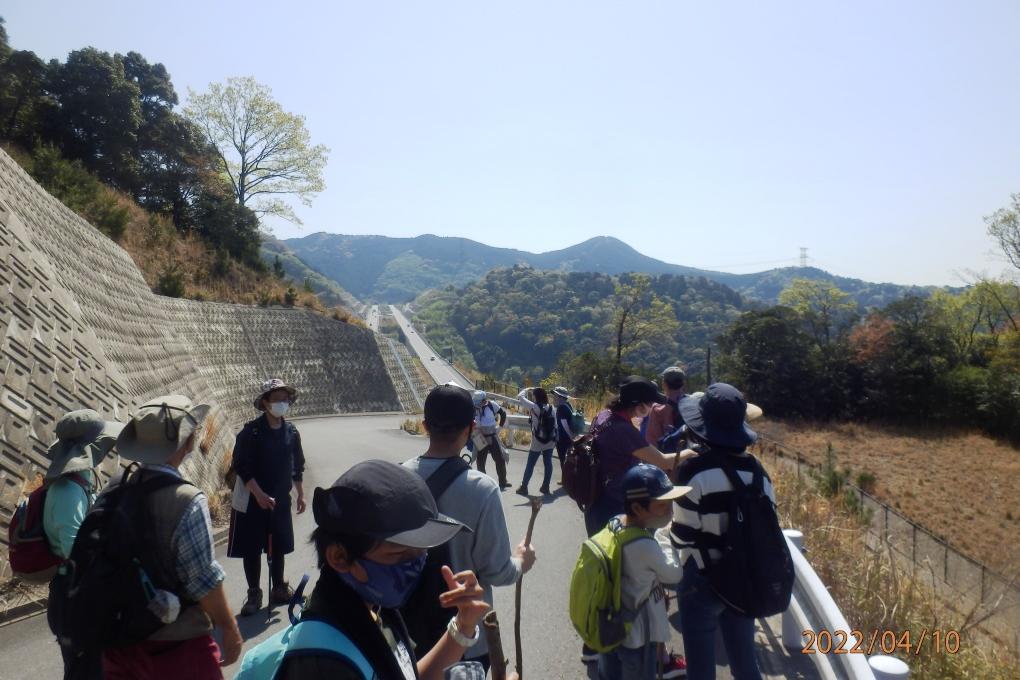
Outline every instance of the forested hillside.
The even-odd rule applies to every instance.
[[[480,281],[459,288],[449,287],[424,294],[415,303],[415,323],[439,352],[453,348],[457,359],[495,377],[518,383],[524,376],[543,380],[563,359],[589,352],[610,363],[619,348],[624,366],[654,371],[679,361],[687,363],[694,371],[703,369],[705,346],[738,316],[744,301],[730,288],[705,279],[667,275],[647,277],[576,272],[553,272],[519,266],[491,271]],[[625,346],[617,348],[620,312],[630,304],[634,314],[625,323]],[[639,290],[642,280],[647,282],[647,290]]]
[[[813,267],[788,267],[750,274],[730,274],[669,263],[644,255],[619,239],[598,236],[564,249],[537,254],[522,250],[492,247],[471,239],[425,235],[412,238],[398,238],[317,233],[305,237],[285,240],[286,245],[305,262],[365,301],[395,303],[409,301],[431,288],[441,288],[448,285],[461,286],[480,279],[492,268],[525,265],[544,270],[568,272],[595,272],[612,275],[632,273],[702,277],[729,286],[746,298],[769,304],[777,303],[779,294],[795,277],[831,282],[848,294],[864,308],[879,307],[907,295],[929,295],[934,288],[872,283],[833,275]]]

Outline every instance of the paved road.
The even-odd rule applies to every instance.
[[[578,656],[580,643],[570,624],[567,611],[569,580],[584,533],[582,517],[573,503],[560,493],[547,501],[538,518],[533,541],[539,562],[524,579],[522,641],[526,652],[524,664],[531,678],[546,680],[581,680],[587,676]],[[310,498],[313,487],[327,486],[356,461],[377,458],[400,462],[423,452],[426,443],[423,437],[410,436],[398,429],[403,416],[359,416],[304,419],[297,421],[308,462],[304,483]],[[43,616],[38,616],[0,629],[0,680],[43,680],[60,677],[60,656]],[[287,576],[295,584],[302,573],[311,573],[314,585],[316,570],[314,552],[305,540],[312,528],[311,510],[296,518],[297,552],[287,557]],[[286,612],[280,607],[268,625],[263,614],[238,620],[248,648],[282,627]],[[495,589],[495,606],[504,631],[504,647],[509,658],[514,659],[513,630],[513,587]],[[516,542],[523,538],[530,512],[525,499],[508,491],[502,497],[512,539]],[[240,560],[225,558],[223,546],[217,552],[227,572],[228,598],[236,611],[240,608],[246,589]],[[526,453],[513,450],[508,473],[512,483],[521,480]],[[720,668],[719,679],[728,677],[725,666]],[[230,678],[235,666],[226,673]]]
[[[417,333],[404,314],[395,306],[390,306],[393,315],[407,338],[411,351],[418,355],[425,367],[437,384],[443,384],[452,380],[467,388],[472,386],[473,382],[464,376],[446,361]]]
[[[378,305],[373,305],[368,308],[367,321],[368,327],[375,332],[379,332],[380,317]]]

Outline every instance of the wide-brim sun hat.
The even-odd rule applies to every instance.
[[[188,397],[181,395],[167,395],[151,400],[140,407],[118,436],[116,446],[121,457],[127,460],[148,464],[164,463],[179,450],[188,437],[198,430],[211,410],[211,406],[206,404],[194,405]]]
[[[741,392],[731,385],[724,383],[714,383],[707,388],[701,396],[692,395],[681,400],[678,405],[681,417],[689,429],[706,442],[725,448],[743,449],[756,441],[758,434],[747,425],[747,404]]]
[[[271,392],[280,389],[286,390],[292,403],[296,400],[298,393],[296,389],[278,378],[271,378],[261,383],[258,394],[253,401],[253,405],[256,410],[263,411],[261,403],[262,399]]]
[[[124,424],[116,421],[106,421],[93,409],[83,409],[69,412],[57,422],[55,429],[56,441],[48,448],[47,453],[50,463],[45,476],[46,479],[53,479],[62,475],[90,470],[100,466],[115,444]]]
[[[563,386],[557,386],[553,388],[552,393],[553,394],[562,398],[567,399],[572,399],[567,389]]]

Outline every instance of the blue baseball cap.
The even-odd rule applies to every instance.
[[[622,487],[626,502],[642,500],[673,500],[678,499],[692,490],[691,486],[675,486],[662,469],[645,463],[641,463],[630,468],[622,478]]]

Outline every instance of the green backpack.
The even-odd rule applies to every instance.
[[[575,438],[584,434],[587,427],[583,410],[580,409],[576,410],[572,410],[572,415],[570,421],[570,425],[572,433]]]
[[[647,530],[637,527],[624,527],[618,518],[613,518],[604,528],[583,543],[571,579],[569,609],[571,621],[585,644],[599,653],[612,650],[623,642],[631,626],[635,613],[623,611],[621,603],[621,580],[623,547],[632,541],[652,538]]]

